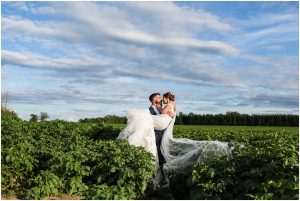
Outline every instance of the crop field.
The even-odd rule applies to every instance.
[[[14,196],[18,199],[46,199],[50,197],[67,197],[71,195],[70,199],[184,199],[299,199],[299,176],[299,138],[298,127],[260,127],[238,126],[175,126],[173,134],[177,138],[188,138],[196,140],[217,140],[226,142],[235,147],[231,156],[224,156],[213,160],[208,163],[199,163],[194,166],[192,172],[171,172],[169,176],[170,182],[168,187],[153,189],[149,183],[154,174],[153,157],[141,147],[135,147],[122,140],[115,140],[121,130],[126,125],[107,125],[91,123],[74,123],[58,120],[34,123],[19,120],[9,116],[2,116],[1,127],[2,136],[1,141],[2,148],[1,161],[1,185],[3,198]],[[242,143],[244,147],[235,146]]]

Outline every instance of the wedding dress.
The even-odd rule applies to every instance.
[[[148,109],[131,109],[127,111],[127,125],[120,133],[117,139],[127,139],[130,145],[141,146],[154,155],[156,162],[156,166],[158,163],[158,156],[154,129],[157,130],[162,130],[166,129],[172,120],[170,116],[166,114],[155,115],[151,115]]]
[[[131,109],[127,111],[127,125],[120,133],[117,139],[127,139],[130,145],[141,146],[151,153],[155,156],[156,168],[159,168],[158,154],[156,146],[154,129],[159,130],[165,130],[163,136],[160,149],[162,154],[166,161],[163,165],[163,170],[167,176],[169,171],[173,170],[178,171],[190,171],[194,165],[200,162],[206,162],[216,157],[231,153],[227,142],[213,141],[198,141],[185,138],[173,138],[173,128],[176,118],[176,114],[170,104],[171,110],[175,117],[171,118],[168,114],[151,115],[148,109]],[[161,177],[157,171],[156,179],[154,177],[154,182],[158,183]]]

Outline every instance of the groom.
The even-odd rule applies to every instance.
[[[151,103],[151,105],[149,108],[149,110],[152,115],[156,115],[160,114],[160,111],[156,108],[160,106],[161,106],[161,100],[160,93],[154,93],[150,95],[149,99]],[[165,162],[166,162],[161,152],[160,148],[163,135],[164,131],[165,130],[154,130],[155,132],[156,144],[158,153],[159,163],[160,168],[163,175],[162,166]]]

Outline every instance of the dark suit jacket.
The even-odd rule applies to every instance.
[[[150,113],[153,115],[157,115],[153,107],[151,105],[149,108]]]
[[[165,161],[165,160],[162,154],[161,153],[160,148],[163,135],[165,130],[154,130],[155,132],[156,143],[158,154],[159,159],[159,163],[160,165],[166,162]],[[154,108],[150,106],[149,110],[152,115],[157,115],[154,109],[152,109]]]
[[[149,107],[149,110],[152,115],[157,115],[154,109],[152,108],[154,107]],[[155,133],[163,135],[164,131],[165,130],[155,130]],[[162,139],[162,136],[161,137]],[[161,139],[160,140],[161,142]]]

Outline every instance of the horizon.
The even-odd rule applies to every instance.
[[[191,112],[195,114],[217,114],[236,111],[242,114],[299,114],[299,2],[58,2],[1,2],[2,47],[1,54],[1,94],[8,92],[8,107],[25,120],[30,119],[30,114],[49,113],[50,120],[59,119],[76,122],[80,119],[102,117],[108,115],[125,116],[128,108],[148,108],[150,104],[148,98],[151,93],[158,92],[163,93],[170,91],[174,93],[178,111],[187,114]]]
[[[227,115],[227,113],[236,113],[236,112],[240,115],[247,115],[251,116],[256,115],[292,115],[299,116],[299,114],[280,113],[250,113],[252,114],[245,113],[241,113],[237,111],[228,111],[224,113],[214,113],[216,114],[208,113],[192,113],[194,112],[186,113],[181,113],[184,115],[188,115],[191,113],[194,115]],[[122,117],[120,118],[126,117],[126,115],[122,116],[114,115],[107,114],[109,115],[101,116],[89,117],[85,117],[81,118],[76,121],[71,121],[74,122],[79,122],[80,120],[89,119],[105,118],[110,117]],[[63,120],[65,119],[60,119],[58,118],[54,119],[50,117],[50,121],[53,120]],[[41,112],[39,113],[34,113],[39,119]],[[16,113],[18,117],[20,117],[22,120],[29,121],[29,119],[23,119]],[[8,110],[14,112],[15,112],[8,107],[7,108]],[[175,114],[178,116],[180,115],[180,112]],[[47,118],[46,120],[47,122],[49,118]]]

